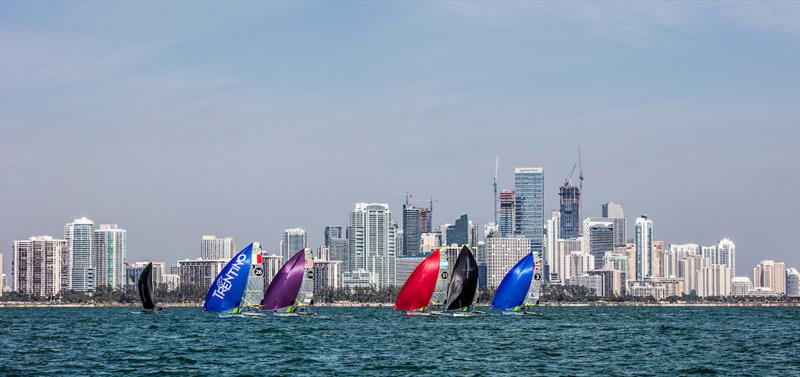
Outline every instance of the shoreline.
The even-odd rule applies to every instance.
[[[800,302],[762,302],[740,303],[668,303],[616,302],[599,302],[577,303],[564,302],[560,303],[552,302],[546,302],[539,305],[541,307],[800,307]],[[0,309],[5,308],[139,308],[140,304],[120,304],[116,303],[108,304],[82,303],[67,304],[53,303],[18,302],[1,302]],[[393,308],[394,303],[355,303],[343,302],[341,303],[324,303],[312,306],[316,307],[366,308]],[[162,303],[163,308],[188,307],[201,308],[203,303]],[[488,305],[476,305],[480,308],[488,308]]]

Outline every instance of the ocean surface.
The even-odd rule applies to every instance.
[[[437,317],[406,317],[388,308],[312,308],[317,317],[275,318],[221,318],[197,308],[168,308],[157,315],[128,308],[0,308],[0,375],[228,375],[276,376],[295,375],[435,375],[439,376],[532,375],[732,375],[777,376],[800,375],[800,307],[574,307],[570,308],[539,308],[536,315],[520,317],[491,314],[469,318]]]

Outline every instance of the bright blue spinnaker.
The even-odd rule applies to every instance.
[[[498,288],[492,302],[492,307],[498,309],[513,309],[518,310],[523,304],[531,285],[534,273],[534,263],[533,254],[529,253],[522,259],[505,275]]]
[[[252,243],[235,255],[219,273],[209,288],[204,305],[203,310],[210,312],[224,312],[239,309],[247,283],[251,264],[253,243]]]

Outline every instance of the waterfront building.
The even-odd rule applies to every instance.
[[[127,231],[119,228],[117,224],[101,224],[94,231],[94,252],[95,282],[96,286],[105,286],[120,289],[126,285],[126,280],[125,263],[127,256]]]
[[[186,286],[192,286],[209,287],[219,273],[224,267],[228,263],[229,259],[200,259],[186,259],[178,261],[178,265],[181,285]]]
[[[612,202],[608,202],[603,204],[602,205],[602,217],[612,219],[614,228],[614,247],[625,247],[626,243],[626,221],[622,205]]]
[[[560,237],[560,212],[554,210],[551,214],[551,218],[547,220],[545,227],[545,247],[543,260],[545,273],[545,278],[548,282],[555,279],[558,279],[555,265],[560,263],[556,261],[556,257],[558,254],[558,244]]]
[[[515,195],[513,190],[503,189],[499,195],[500,202],[499,225],[498,223],[499,231],[499,237],[503,238],[512,237],[514,234],[514,223],[515,219],[514,215],[515,211],[515,204],[514,199]]]
[[[314,261],[313,268],[314,284],[313,289],[315,294],[319,292],[324,288],[329,288],[335,290],[342,287],[342,262],[338,261],[332,261],[328,260],[316,259]]]
[[[269,255],[265,253],[262,253],[262,265],[264,272],[264,287],[268,287],[272,280],[278,272],[282,266],[283,260],[282,256],[278,255]]]
[[[635,224],[636,230],[635,246],[636,248],[636,280],[642,280],[652,278],[653,235],[653,224],[652,220],[648,219],[647,215],[643,215],[637,219]]]
[[[138,284],[139,278],[144,268],[151,262],[145,261],[138,261],[140,262],[126,263],[126,269],[125,267],[126,276],[125,280],[126,284],[135,288]],[[166,274],[166,262],[154,261],[153,260],[152,281],[154,287],[158,287],[164,280],[163,275]]]
[[[180,274],[164,273],[162,275],[161,286],[165,287],[169,291],[174,291],[180,287]]]
[[[559,238],[565,239],[572,238],[576,238],[581,235],[580,198],[580,188],[567,183],[559,188],[560,206],[560,231]]]
[[[544,230],[544,176],[542,167],[535,168],[515,168],[515,184],[514,199],[515,209],[514,214],[515,218],[514,233],[517,237],[523,237],[528,238],[531,242],[530,248],[541,254],[543,246]]]
[[[782,262],[776,262],[772,260],[762,260],[753,270],[753,283],[755,288],[766,288],[770,289],[780,296],[786,293],[785,278],[786,274],[785,269],[785,264]]]
[[[444,244],[447,245],[465,245],[470,244],[469,225],[468,216],[465,214],[457,218],[454,225],[448,225],[445,234],[446,240]]]
[[[68,264],[67,271],[69,271],[69,281],[66,289],[70,289],[81,292],[93,292],[95,288],[94,254],[93,249],[94,239],[94,223],[86,217],[83,217],[65,225],[64,235],[67,245],[68,261],[62,261],[62,268],[65,262]]]
[[[432,233],[432,207],[431,208],[420,208],[420,233]]]
[[[604,253],[603,258],[602,268],[615,270],[623,272],[627,274],[629,265],[629,261],[627,256],[613,251],[609,251]]]
[[[724,265],[729,268],[734,275],[736,272],[735,253],[736,249],[735,244],[731,239],[725,238],[720,240],[716,246],[718,251],[719,259],[719,264]]]
[[[420,244],[422,231],[421,220],[422,209],[408,204],[403,204],[403,219],[402,238],[403,248],[398,250],[398,256],[411,255],[417,254],[420,249]]]
[[[405,252],[404,245],[404,234],[402,229],[400,228],[395,224],[395,232],[396,238],[395,236],[396,243],[395,247],[397,256],[398,255],[400,255]]]
[[[770,288],[762,287],[757,287],[747,293],[747,296],[756,297],[776,297],[781,296]]]
[[[587,271],[588,275],[600,277],[600,283],[599,288],[596,292],[597,296],[605,297],[620,296],[624,296],[625,294],[626,279],[625,272],[613,269],[596,269]]]
[[[662,276],[661,274],[662,266],[662,262],[664,251],[664,242],[656,240],[657,241],[653,241],[652,262],[652,278],[656,279]]]
[[[570,271],[569,267],[570,263],[570,255],[574,252],[582,252],[582,242],[581,238],[573,238],[571,239],[558,239],[557,242],[556,252],[553,258],[553,262],[551,266],[551,283],[556,282],[565,282],[566,277],[570,276]]]
[[[637,262],[637,258],[636,247],[635,243],[627,243],[624,249],[620,248],[616,249],[618,253],[622,253],[628,257],[628,266],[627,277],[628,281],[636,280],[636,276],[638,276]]]
[[[593,275],[583,274],[585,275],[573,276],[567,277],[565,281],[565,285],[574,286],[580,286],[588,288],[593,291],[595,296],[603,296],[603,284],[602,277],[598,275]]]
[[[356,269],[358,270],[348,271],[343,273],[343,278],[342,282],[344,287],[351,289],[359,287],[366,288],[370,286],[373,278],[372,279],[373,274],[365,269]]]
[[[564,280],[573,277],[579,277],[585,275],[590,270],[594,269],[593,264],[594,257],[590,254],[582,251],[572,251],[567,257],[567,261],[565,264]]]
[[[480,239],[478,230],[480,225],[476,222],[471,221],[473,220],[469,220],[468,225],[468,242],[467,244],[473,247],[478,243]]]
[[[332,244],[334,239],[339,239],[343,238],[343,226],[326,226],[324,230],[324,246],[330,247]]]
[[[13,255],[12,262],[12,277],[13,291],[20,293],[45,297],[50,297],[58,294],[62,288],[62,275],[61,271],[62,259],[62,253],[67,252],[67,241],[62,239],[55,239],[50,236],[35,236],[25,240],[17,240],[13,241],[12,251]]]
[[[593,258],[591,265],[591,269],[600,268],[602,264],[602,259],[605,253],[614,249],[614,235],[615,233],[612,219],[593,217],[589,217],[584,220],[582,226],[583,241],[582,246],[583,252],[590,254]]]
[[[441,234],[437,232],[438,233],[423,233],[421,236],[421,253],[428,253],[442,246]]]
[[[230,237],[218,238],[213,235],[203,235],[201,238],[201,250],[200,255],[202,259],[214,260],[217,259],[224,259],[229,260],[234,256],[236,252],[234,240]]]
[[[682,259],[678,263],[678,277],[684,279],[684,284],[685,294],[689,295],[694,294],[698,294],[699,290],[699,285],[698,274],[701,268],[708,267],[709,265],[706,259],[701,256],[703,255],[689,255]]]
[[[679,297],[683,295],[685,291],[685,286],[684,279],[680,278],[660,278],[653,283],[663,287],[665,297]]]
[[[349,247],[349,265],[347,270],[351,272],[364,270],[370,273],[370,282],[378,288],[396,285],[396,237],[395,228],[391,213],[387,204],[373,203],[357,203],[351,214],[351,221],[348,227]],[[348,275],[354,279],[361,277],[357,274]],[[350,281],[355,284],[357,280]]]
[[[413,271],[424,259],[429,254],[427,253],[423,255],[398,257],[396,260],[396,277],[398,286],[403,286],[410,275]]]
[[[649,280],[643,281],[633,280],[628,282],[627,293],[633,297],[652,297],[657,300],[661,300],[667,298],[665,286]]]
[[[785,283],[786,291],[786,295],[789,297],[800,297],[800,271],[794,268],[790,268],[786,270],[786,285]]]
[[[2,297],[6,286],[5,276],[3,262],[3,255],[1,251],[0,252],[0,297]]]
[[[292,228],[284,230],[280,244],[282,261],[287,261],[299,251],[308,247],[306,231],[302,228]]]
[[[724,265],[715,264],[710,266],[700,268],[697,274],[697,295],[701,297],[718,297],[730,295],[732,276],[731,269]]]
[[[530,239],[526,238],[514,238],[499,237],[495,238],[490,238],[485,240],[486,256],[486,273],[487,285],[490,289],[497,288],[507,272],[518,262],[530,252]]]
[[[753,290],[753,286],[752,282],[749,277],[733,277],[731,281],[731,296],[746,296],[749,292]]]

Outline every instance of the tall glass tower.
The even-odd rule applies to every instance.
[[[533,168],[515,168],[515,191],[514,232],[515,236],[529,238],[531,241],[531,248],[536,251],[541,252],[543,245],[544,223],[544,183],[543,168],[537,167]]]
[[[642,280],[648,278],[652,278],[653,272],[652,266],[653,248],[653,239],[652,235],[653,229],[653,221],[648,219],[647,215],[642,215],[641,217],[637,218],[635,223],[636,237],[635,241],[636,255],[636,280]]]
[[[67,242],[69,259],[64,261],[68,274],[64,272],[65,268],[62,267],[62,274],[69,276],[70,280],[67,289],[83,292],[93,292],[95,289],[95,280],[93,240],[94,236],[94,223],[86,217],[83,217],[65,225],[64,237]]]
[[[563,239],[578,238],[581,227],[580,210],[579,206],[580,188],[567,184],[559,187],[560,205],[560,233],[559,238]]]

